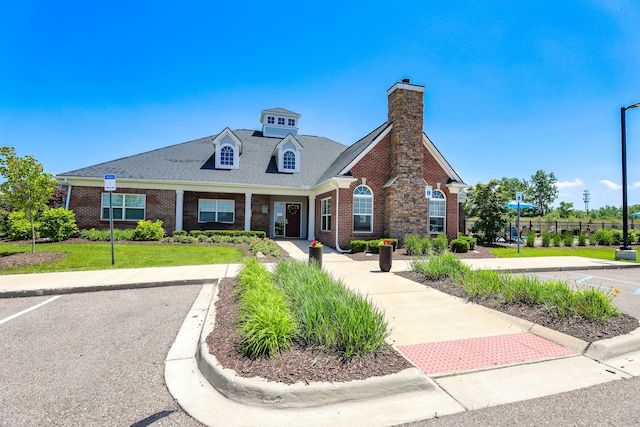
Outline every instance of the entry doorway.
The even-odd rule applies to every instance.
[[[296,238],[300,238],[301,234],[301,203],[289,202],[275,202],[274,207],[275,214],[274,221],[274,233],[276,237]]]

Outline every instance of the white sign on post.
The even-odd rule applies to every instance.
[[[522,194],[524,193],[520,192],[516,192],[516,201],[517,203],[521,203],[522,201]]]
[[[425,186],[425,196],[428,200],[429,199],[432,197],[432,190],[433,192],[432,186]]]
[[[115,174],[107,174],[105,175],[104,176],[104,187],[105,191],[116,191],[116,178]]]

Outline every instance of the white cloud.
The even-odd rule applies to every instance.
[[[584,183],[581,179],[577,178],[576,179],[572,181],[568,181],[556,182],[555,184],[557,188],[562,189],[560,188],[573,187],[580,186],[584,184]]]
[[[611,181],[607,180],[602,180],[599,182],[610,188],[616,190],[618,190],[622,188],[622,186]]]
[[[640,188],[640,182],[637,182],[633,183],[633,184],[628,187],[630,188]]]

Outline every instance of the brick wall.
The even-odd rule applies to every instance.
[[[250,229],[256,231],[265,231],[269,237],[270,233],[270,216],[269,212],[270,208],[270,195],[253,195],[251,199],[252,208],[251,209],[251,220]],[[268,208],[266,213],[262,213],[262,206],[267,206]]]
[[[196,192],[185,191],[183,205],[183,229],[187,231],[196,230],[244,230],[245,212],[245,194],[239,194],[218,193]],[[198,199],[222,199],[235,201],[235,212],[233,224],[227,223],[212,222],[198,223]]]
[[[101,198],[104,191],[102,187],[73,186],[71,192],[69,206],[76,216],[76,223],[80,229],[109,229],[109,220],[101,220]],[[176,192],[171,190],[158,190],[140,189],[120,188],[112,194],[146,194],[146,209],[145,218],[152,221],[159,220],[163,221],[163,227],[169,235],[175,228],[175,214]],[[137,221],[114,220],[114,227],[121,229],[136,228]]]

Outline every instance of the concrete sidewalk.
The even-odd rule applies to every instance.
[[[208,351],[204,340],[214,326],[216,279],[236,275],[240,265],[217,265],[0,276],[0,296],[7,297],[196,283],[204,284],[167,357],[165,371],[167,387],[185,411],[205,425],[391,425],[569,391],[609,381],[640,375],[640,333],[636,331],[630,335],[588,344],[579,340],[436,291],[394,274],[380,272],[377,260],[357,262],[325,246],[322,266],[347,286],[364,294],[383,310],[392,330],[390,341],[415,367],[395,375],[348,383],[297,384],[292,386],[239,377],[232,371],[222,368]],[[626,268],[634,264],[570,257],[464,260],[473,267],[507,271],[528,271],[609,268]],[[294,258],[307,260],[307,241],[281,241],[280,245]],[[392,272],[408,270],[407,262],[394,260]]]

